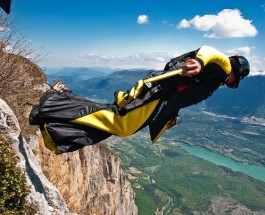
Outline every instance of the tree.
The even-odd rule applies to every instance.
[[[6,15],[1,9],[0,14],[0,97],[5,88],[13,87],[12,85],[16,86],[17,74],[13,71],[27,71],[31,66],[37,66],[27,61],[35,62],[35,64],[41,60],[45,57],[47,53],[43,48],[39,48],[38,50],[33,48],[31,41],[27,39],[26,35],[22,33],[20,29],[17,28],[19,17],[18,15]]]

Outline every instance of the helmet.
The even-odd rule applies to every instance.
[[[234,75],[235,79],[233,82],[228,84],[227,86],[233,88],[237,88],[241,80],[247,76],[249,74],[250,70],[250,66],[248,60],[243,56],[232,56],[228,59],[230,59],[230,61]]]
[[[11,1],[12,0],[0,0],[0,6],[8,15],[10,13]]]
[[[248,75],[250,71],[250,66],[248,60],[243,56],[238,56],[238,60],[240,64],[241,68],[240,66],[240,72],[239,70],[240,75],[240,79],[242,79]]]

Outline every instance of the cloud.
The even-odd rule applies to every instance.
[[[146,15],[139,15],[137,19],[137,23],[140,24],[148,24],[149,20],[149,17]]]
[[[246,55],[249,55],[251,50],[252,49],[255,47],[250,48],[252,47],[244,46],[246,47],[241,47],[233,49],[227,51],[227,54],[232,55],[244,55],[242,56]]]
[[[178,24],[177,28],[180,29],[186,28],[190,28],[191,24],[190,25],[190,21],[188,21],[185,19],[184,19]]]
[[[50,61],[49,63],[49,67],[63,67],[67,66],[74,67],[96,67],[112,69],[118,70],[121,69],[148,69],[163,70],[165,65],[168,61],[174,57],[178,56],[184,53],[162,52],[155,52],[151,53],[143,53],[128,55],[105,55],[97,53],[89,53],[83,54],[75,58],[71,57],[66,59],[56,60],[54,62]],[[230,50],[224,51],[228,56],[237,54],[246,56],[249,61],[251,69],[250,75],[265,75],[265,72],[263,64],[265,58],[261,56],[256,56],[251,54],[252,50],[256,47],[240,47]],[[47,66],[46,64],[42,66]]]
[[[250,64],[250,75],[265,75],[265,72],[263,63],[265,60],[265,58],[260,56],[250,55],[252,56],[248,56],[247,58]]]
[[[166,63],[172,58],[177,56],[179,54],[175,53],[161,52],[157,52],[155,53],[142,53],[131,55],[103,55],[96,53],[90,53],[84,54],[79,56],[77,60],[78,61],[78,65],[82,66],[91,67],[103,67],[123,69],[140,69],[138,68],[147,69],[163,69]]]
[[[257,35],[257,31],[251,20],[245,19],[242,17],[241,12],[237,9],[231,10],[233,9],[224,9],[216,15],[207,15],[201,16],[197,15],[190,20],[182,19],[177,26],[178,29],[190,28],[192,27],[200,31],[210,32],[210,34],[205,34],[204,37],[211,38],[217,38],[215,39],[224,38],[230,38],[249,37],[253,37]]]

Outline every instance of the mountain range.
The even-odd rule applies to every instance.
[[[265,93],[264,95],[265,87],[265,76],[251,76],[244,79],[240,84],[238,89],[234,90],[225,87],[215,92],[213,96],[206,101],[207,108],[211,111],[221,114],[232,116],[246,116],[250,117],[253,116],[263,118],[265,117]]]
[[[45,74],[49,77],[49,81],[51,84],[57,80],[63,80],[67,85],[71,85],[72,82],[77,82],[79,81],[106,75],[112,73],[113,71],[112,69],[100,68],[96,68],[78,67],[74,68],[70,67],[65,67],[67,68],[43,68],[43,71],[45,71]]]

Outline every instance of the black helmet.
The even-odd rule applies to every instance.
[[[239,84],[240,80],[241,80],[247,76],[249,74],[250,70],[250,66],[248,60],[243,56],[233,56],[229,57],[232,68],[235,78],[235,80],[231,83],[228,86],[232,88],[237,88]]]
[[[247,59],[243,56],[239,56],[238,59],[239,62],[241,66],[239,73],[240,71],[240,76],[241,78],[239,79],[242,79],[247,76],[249,75],[250,69],[250,65]]]
[[[5,12],[9,14],[10,13],[11,1],[12,0],[0,0],[0,6]]]

